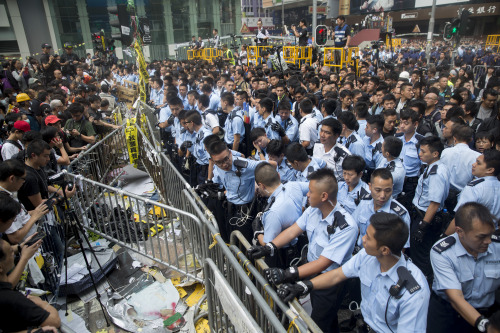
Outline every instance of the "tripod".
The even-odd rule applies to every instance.
[[[82,224],[79,220],[74,208],[70,206],[66,191],[66,187],[71,190],[75,186],[73,183],[69,183],[64,180],[60,182],[63,193],[64,203],[67,208],[65,212],[61,214],[63,222],[65,226],[65,235],[69,234],[68,232],[70,229],[78,243],[88,272],[90,276],[93,288],[96,294],[96,298],[99,303],[102,312],[106,321],[107,327],[111,327],[106,314],[106,312],[99,293],[96,282],[92,273],[92,269],[85,253],[85,248],[84,250],[82,235],[90,251],[97,263],[100,270],[107,281],[105,273],[89,241]],[[65,251],[64,256],[66,281],[66,287],[68,284],[68,260],[67,241],[67,237],[65,237],[64,244]],[[115,293],[115,291],[108,279],[108,284]],[[65,316],[68,316],[68,308],[66,303],[66,309]],[[70,218],[66,219],[67,215]]]

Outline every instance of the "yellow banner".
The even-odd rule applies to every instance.
[[[147,67],[142,50],[142,48],[137,39],[136,39],[135,43],[134,48],[137,54],[137,59],[139,70],[139,85],[140,99],[142,102],[146,102],[146,82],[148,81],[149,77],[148,70],[147,72]]]

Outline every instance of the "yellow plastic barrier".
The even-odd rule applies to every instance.
[[[486,41],[486,48],[490,47],[491,48],[493,52],[499,52],[500,50],[500,35],[488,35]]]
[[[206,48],[202,50],[202,59],[211,62],[213,62],[213,59],[217,57],[222,57],[222,50],[214,48]]]
[[[400,47],[402,43],[401,38],[392,38],[392,46],[394,49]],[[391,47],[390,42],[389,36],[386,36],[386,47],[389,48]]]
[[[305,46],[283,46],[283,56],[284,60],[288,63],[301,65],[308,62],[310,66],[312,63],[312,48]]]
[[[271,47],[273,46],[249,46],[247,49],[247,55],[248,65],[251,63],[258,64],[258,59],[261,58],[261,54],[264,50],[273,48]]]
[[[324,49],[324,66],[328,66],[340,69],[349,66],[354,66],[356,60],[356,65],[360,64],[359,63],[359,59],[353,60],[353,54],[356,58],[359,53],[359,47],[349,47],[348,49],[331,47]]]
[[[198,50],[194,49],[192,50],[187,50],[188,60],[198,59],[202,59],[203,57],[203,48],[202,50]]]
[[[285,62],[294,64],[295,62],[296,56],[295,51],[296,51],[294,46],[284,46],[283,49],[283,57],[285,61]]]

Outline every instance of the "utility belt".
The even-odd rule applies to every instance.
[[[430,224],[440,228],[441,232],[444,232],[451,221],[453,216],[449,213],[442,210],[435,214],[433,219],[434,220],[430,221]],[[412,219],[417,219],[423,220],[425,216],[425,212],[414,205],[412,205],[411,215]]]
[[[413,176],[415,177],[405,177],[404,181],[405,183],[418,184],[418,181],[419,177],[417,176]]]
[[[436,291],[432,291],[431,294],[431,299],[432,299],[446,307],[447,307],[452,311],[456,312],[456,310],[452,307],[451,303],[441,297],[434,292]],[[480,314],[489,317],[494,311],[495,306],[494,305],[490,307],[487,307],[475,308]]]
[[[223,203],[223,207],[224,207],[228,216],[232,216],[235,212],[245,210],[249,213],[251,206],[251,202],[244,204],[235,204],[230,202],[226,199]]]

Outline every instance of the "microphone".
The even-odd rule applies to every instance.
[[[403,266],[401,266],[397,268],[397,273],[399,278],[398,282],[394,285],[390,287],[389,292],[391,296],[396,298],[400,298],[402,296],[398,296],[401,290],[406,284],[408,281],[412,279],[411,273]]]
[[[49,181],[53,181],[58,180],[58,179],[66,174],[67,174],[67,170],[62,170],[62,171],[53,175],[49,177],[48,178]]]

